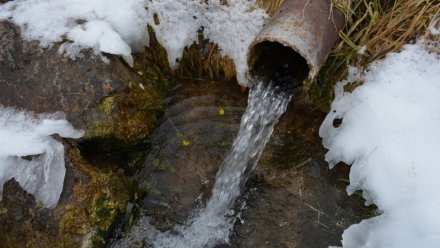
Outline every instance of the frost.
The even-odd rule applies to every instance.
[[[33,195],[48,208],[54,208],[58,201],[62,191],[65,173],[64,160],[64,146],[49,135],[58,134],[62,137],[74,138],[78,138],[82,136],[84,132],[75,130],[64,118],[64,115],[59,113],[53,114],[37,115],[30,113],[0,106],[0,197],[1,197],[4,183],[13,178],[17,181],[24,190]]]
[[[266,13],[255,5],[254,0],[229,0],[227,4],[220,0],[92,0],[16,0],[0,5],[0,20],[9,20],[21,28],[23,37],[28,40],[39,40],[42,47],[48,47],[57,42],[62,43],[60,50],[73,58],[81,55],[81,49],[92,48],[97,55],[102,57],[101,52],[120,55],[126,60],[128,64],[133,65],[132,51],[139,51],[150,42],[147,32],[148,24],[154,28],[157,39],[167,50],[169,62],[172,68],[177,68],[179,60],[185,47],[191,45],[198,40],[198,31],[203,30],[204,36],[219,45],[222,55],[230,57],[234,62],[236,66],[238,82],[247,85],[247,48],[263,26],[267,19]],[[160,22],[156,23],[155,16]]]
[[[428,52],[421,42],[413,45],[406,45],[400,53],[389,54],[384,60],[372,63],[366,71],[351,69],[349,80],[339,83],[336,89],[336,95],[331,111],[323,122],[320,131],[324,146],[329,150],[325,157],[331,167],[341,161],[347,164],[352,164],[350,174],[350,184],[347,189],[349,194],[361,189],[367,202],[375,204],[382,214],[349,227],[344,233],[342,243],[345,248],[375,248],[438,247],[440,243],[440,216],[437,212],[440,208],[440,182],[439,178],[440,172],[440,55]],[[360,79],[365,83],[350,93],[342,91],[343,85]],[[342,124],[338,127],[333,126],[333,119],[342,119]]]

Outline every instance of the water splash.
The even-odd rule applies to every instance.
[[[285,112],[292,97],[292,91],[272,82],[267,83],[255,81],[249,93],[247,109],[242,118],[238,135],[231,150],[223,162],[217,175],[211,198],[204,209],[195,210],[185,224],[177,226],[172,231],[161,232],[150,225],[148,217],[142,217],[126,239],[119,242],[113,247],[127,247],[138,244],[148,247],[163,248],[194,248],[213,247],[218,244],[227,243],[237,216],[231,208],[239,195],[243,186],[256,165],[281,115]]]

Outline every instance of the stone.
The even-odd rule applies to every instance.
[[[95,55],[92,50],[83,50],[83,56],[72,59],[58,52],[59,43],[44,49],[40,47],[37,41],[27,41],[22,39],[19,28],[11,23],[4,21],[0,23],[0,104],[5,106],[34,111],[38,113],[47,112],[64,111],[68,120],[77,128],[86,130],[85,138],[115,138],[124,142],[132,143],[145,137],[155,124],[157,111],[161,109],[161,95],[159,91],[148,78],[139,75],[126,65],[116,56],[106,54],[107,62]]]
[[[66,118],[77,128],[83,129],[86,133],[79,146],[75,141],[58,139],[65,146],[66,173],[63,190],[59,203],[54,209],[46,209],[12,179],[4,185],[3,199],[0,203],[0,233],[1,247],[104,247],[116,222],[123,216],[130,195],[126,180],[123,176],[112,172],[109,164],[98,169],[95,162],[86,161],[77,147],[85,148],[85,143],[96,145],[92,148],[107,149],[134,144],[148,135],[156,122],[156,115],[162,107],[162,95],[154,83],[154,71],[140,75],[133,69],[128,67],[116,56],[106,54],[107,63],[88,50],[83,52],[83,56],[73,60],[58,52],[59,43],[44,49],[40,47],[37,41],[27,41],[22,39],[19,28],[3,20],[0,24],[0,104],[18,109],[24,109],[38,113],[62,111],[66,114]]]
[[[35,201],[34,197],[26,192],[12,179],[4,185],[3,199],[0,203],[0,238],[3,247],[104,247],[107,237],[110,233],[115,222],[124,214],[129,195],[128,190],[123,182],[123,178],[110,172],[104,172],[94,167],[84,160],[75,146],[65,142],[66,152],[66,177],[62,195],[56,208],[52,209],[44,208],[40,203]]]

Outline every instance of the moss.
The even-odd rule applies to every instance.
[[[98,105],[97,107],[99,111],[106,115],[111,115],[116,106],[115,99],[113,96],[109,96],[102,99],[102,100]]]
[[[97,226],[102,230],[108,230],[113,222],[114,217],[118,214],[119,208],[116,201],[106,196],[98,195],[93,198],[92,203],[92,207],[90,217],[90,222]]]
[[[57,248],[104,247],[105,242],[112,231],[113,225],[125,212],[129,196],[128,188],[124,179],[113,173],[106,173],[95,168],[84,160],[79,151],[70,143],[64,142],[67,161],[66,166],[67,172],[63,191],[60,201],[55,209],[47,209],[29,199],[23,203],[23,218],[1,239],[1,247],[9,248],[26,247],[53,247]]]
[[[113,119],[109,119],[101,121],[100,121],[93,124],[89,130],[87,130],[87,134],[86,137],[89,138],[108,137],[112,135],[113,133],[114,126],[114,122]]]
[[[119,94],[115,96],[116,102],[118,109],[118,116],[113,117],[114,131],[115,137],[129,144],[133,144],[143,139],[147,135],[148,135],[155,126],[156,122],[156,116],[159,111],[162,110],[162,97],[157,88],[150,83],[143,83],[139,82],[137,83],[131,83],[126,92]]]
[[[111,140],[113,141],[99,145],[105,150],[113,148],[113,143],[116,148],[120,148],[123,144],[128,145],[132,145],[146,137],[151,131],[155,125],[156,121],[156,116],[162,108],[162,96],[159,90],[151,82],[140,80],[137,82],[132,82],[128,83],[126,90],[122,92],[118,92],[101,100],[97,105],[95,113],[91,116],[99,116],[92,118],[90,127],[86,132],[85,139]]]
[[[57,213],[60,217],[59,231],[63,243],[69,245],[63,247],[100,247],[104,247],[106,238],[113,224],[124,211],[129,195],[128,190],[121,179],[116,175],[112,173],[105,173],[89,165],[81,156],[78,150],[74,148],[69,150],[69,156],[72,162],[77,166],[77,169],[87,177],[75,183],[73,190],[73,198],[70,203],[58,209]],[[79,244],[76,240],[82,240]]]

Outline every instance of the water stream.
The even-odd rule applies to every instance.
[[[212,190],[212,195],[205,208],[194,210],[190,218],[182,225],[178,225],[172,231],[162,232],[149,225],[149,217],[144,217],[139,220],[138,230],[133,230],[127,239],[121,241],[114,247],[126,247],[136,240],[136,232],[143,232],[145,246],[159,248],[194,248],[213,247],[219,244],[228,243],[237,215],[232,208],[235,201],[240,194],[242,188],[250,174],[255,167],[281,115],[285,112],[292,97],[292,89],[287,88],[273,82],[267,83],[256,80],[250,90],[248,100],[248,106],[241,120],[239,132],[228,155],[224,160],[216,177],[216,181]]]
[[[265,84],[261,82],[257,82],[249,92],[248,107],[242,118],[238,135],[230,152],[223,162],[220,170],[217,175],[211,198],[208,203],[205,210],[205,214],[214,218],[220,218],[226,214],[236,199],[240,195],[241,187],[246,181],[250,173],[255,167],[265,147],[271,136],[275,125],[280,117],[286,110],[292,96],[291,91],[281,90],[281,86],[272,83]]]

